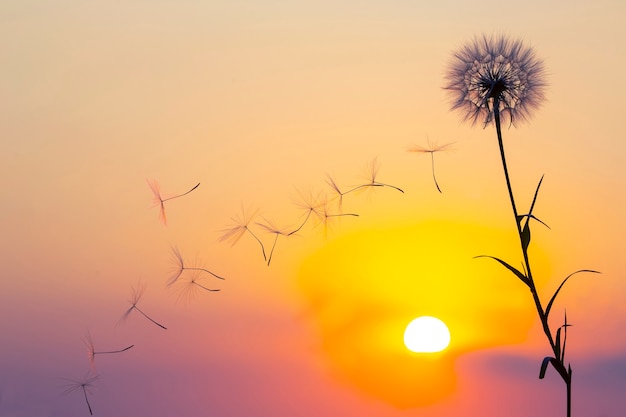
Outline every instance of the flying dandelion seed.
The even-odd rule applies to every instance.
[[[261,247],[264,261],[267,261],[267,258],[264,245],[260,239],[255,235],[249,227],[249,225],[258,213],[258,210],[246,210],[242,204],[241,210],[241,214],[230,219],[234,222],[234,225],[226,229],[222,230],[222,234],[218,240],[220,241],[228,241],[232,242],[231,246],[234,246],[247,231],[259,244]]]
[[[221,289],[216,289],[210,288],[200,283],[202,279],[200,272],[196,271],[192,271],[187,277],[182,279],[178,281],[176,289],[177,294],[180,301],[181,299],[184,303],[188,303],[200,292],[219,292]]]
[[[324,204],[322,208],[321,221],[322,226],[323,224],[323,230],[324,238],[328,238],[328,232],[332,227],[331,221],[339,219],[343,217],[357,217],[360,215],[353,213],[330,213],[328,210],[328,204]]]
[[[201,271],[209,274],[216,278],[222,280],[226,279],[205,268],[197,267],[185,266],[184,260],[180,252],[177,247],[171,247],[172,251],[173,259],[175,265],[173,274],[168,278],[167,282],[167,286],[171,286],[173,284],[178,280],[185,270],[194,271]]]
[[[88,350],[88,357],[90,365],[95,370],[95,355],[100,354],[111,354],[120,353],[130,349],[135,346],[133,345],[128,346],[122,349],[110,351],[96,351],[95,346],[92,339],[91,334],[88,332],[86,336],[83,340]]]
[[[66,386],[65,392],[64,390],[61,395],[67,395],[75,391],[80,390],[82,391],[87,405],[89,410],[90,415],[94,415],[92,409],[87,393],[91,394],[91,390],[95,382],[99,377],[99,375],[92,375],[88,372],[83,378],[78,380],[66,378],[61,378],[69,382]]]
[[[404,191],[400,188],[390,184],[379,182],[376,178],[378,174],[379,168],[379,164],[376,157],[367,165],[368,179],[369,183],[359,185],[349,190],[342,193],[342,195],[345,195],[355,191],[360,190],[367,188],[371,189],[375,187],[387,187],[392,188],[404,194]]]
[[[119,321],[120,322],[125,321],[133,310],[137,311],[147,319],[156,325],[163,329],[167,329],[166,327],[159,323],[154,320],[141,310],[137,305],[141,299],[145,290],[145,286],[138,284],[137,288],[131,286],[131,299],[128,301],[131,303],[131,307],[123,314]]]
[[[325,204],[321,200],[319,195],[314,195],[311,193],[305,196],[302,192],[298,191],[298,199],[294,202],[298,207],[306,211],[305,217],[302,223],[294,230],[288,233],[288,235],[294,234],[300,231],[310,219],[311,215],[312,214],[319,218],[321,218],[320,208]]]
[[[445,151],[450,149],[450,146],[454,143],[447,143],[442,145],[438,145],[435,143],[431,143],[427,137],[428,147],[427,148],[417,145],[415,145],[408,149],[409,152],[422,153],[429,153],[431,157],[431,164],[432,176],[437,189],[441,193],[443,193],[436,179],[435,170],[434,153],[439,152]]]
[[[332,188],[334,193],[338,199],[338,207],[341,208],[342,206],[344,192],[342,192],[331,175],[327,174],[327,178],[326,181],[328,185]]]
[[[264,223],[257,223],[259,226],[268,232],[275,235],[274,241],[272,246],[270,252],[267,262],[268,267],[270,265],[275,248],[277,243],[278,237],[282,235],[287,237],[291,235],[290,230],[286,228],[282,228],[277,227],[275,223],[267,218],[263,217]]]
[[[200,183],[196,184],[196,185],[186,192],[178,195],[166,198],[162,198],[160,190],[160,186],[156,180],[150,180],[146,179],[147,182],[153,194],[153,200],[155,204],[159,206],[159,218],[165,226],[167,222],[165,211],[165,202],[174,199],[181,197],[190,193],[199,187]]]

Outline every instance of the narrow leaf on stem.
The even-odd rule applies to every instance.
[[[545,314],[546,318],[547,318],[554,302],[557,296],[564,285],[568,280],[571,277],[576,274],[584,272],[593,273],[599,274],[600,272],[599,271],[583,269],[584,270],[579,270],[574,272],[570,274],[564,279],[555,292],[549,301],[547,305],[545,310]]]
[[[493,259],[497,261],[511,271],[516,276],[525,284],[529,287],[531,287],[529,280],[524,274],[517,269],[506,262],[496,257],[491,256],[487,255],[478,255],[480,256],[475,256],[475,258],[480,258],[484,257]]]

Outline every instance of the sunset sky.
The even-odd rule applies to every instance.
[[[498,263],[474,256],[491,255],[522,264],[493,127],[471,126],[450,108],[444,77],[454,51],[478,34],[507,34],[533,47],[546,66],[547,99],[529,122],[503,131],[515,196],[526,211],[541,175],[545,175],[533,213],[550,227],[534,226],[530,254],[541,298],[546,302],[564,277],[578,269],[600,270],[601,274],[578,274],[566,284],[553,308],[551,325],[560,326],[566,310],[569,323],[567,353],[573,369],[573,417],[623,417],[626,382],[626,193],[626,131],[623,112],[626,93],[626,4],[622,0],[497,2],[431,1],[231,1],[197,0],[59,1],[5,0],[0,3],[0,193],[0,417],[69,417],[90,415],[79,381],[98,374],[87,395],[95,416],[412,417],[565,416],[565,387],[553,368],[539,381],[540,361],[550,353],[527,288]],[[403,329],[415,316],[437,316],[450,327],[450,348],[435,354],[415,354],[402,345]],[[148,181],[159,183],[162,199],[193,191],[164,203],[167,223],[162,222]],[[439,193],[433,180],[430,155],[407,151],[413,146],[450,145],[433,155]],[[377,168],[376,181],[388,185],[352,191],[339,200],[330,180],[343,192],[371,181],[371,167]],[[136,289],[145,288],[137,308],[168,329],[162,329],[134,310],[122,321]],[[253,216],[237,242],[220,238],[247,215]],[[186,270],[170,287],[167,280],[176,274],[175,250],[186,267],[212,271]],[[307,216],[309,203],[324,203],[329,217]],[[114,354],[97,354],[91,365],[85,340],[90,336],[96,352],[130,349]],[[192,284],[190,279],[220,292],[208,292]]]

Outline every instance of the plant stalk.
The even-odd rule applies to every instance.
[[[549,326],[548,319],[536,289],[531,270],[527,247],[524,243],[523,237],[522,220],[519,216],[516,205],[508,170],[502,137],[500,115],[499,109],[500,101],[496,96],[493,101],[494,118],[500,154],[505,178],[508,192],[524,260],[524,264],[528,280],[529,287],[541,322],[544,333],[548,340],[558,366],[554,366],[565,383],[567,399],[566,416],[571,417],[571,367],[569,371],[565,368],[564,360],[559,353],[560,347],[555,342]],[[526,221],[530,221],[527,217]]]

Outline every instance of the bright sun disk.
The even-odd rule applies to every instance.
[[[427,353],[439,352],[445,349],[450,343],[450,333],[445,323],[437,318],[429,316],[422,316],[411,321],[407,326],[404,333],[404,342],[406,347],[412,352]]]

